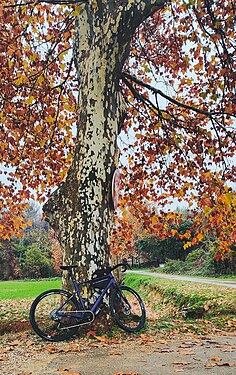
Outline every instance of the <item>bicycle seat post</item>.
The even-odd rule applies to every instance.
[[[74,285],[75,282],[75,279],[74,274],[71,267],[70,269],[69,267],[68,271],[69,277],[70,280],[70,277]]]

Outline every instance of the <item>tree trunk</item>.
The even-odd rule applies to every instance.
[[[59,239],[64,251],[64,264],[79,264],[79,278],[87,278],[100,266],[109,262],[109,237],[113,216],[113,206],[111,194],[113,172],[117,167],[117,152],[116,140],[118,133],[119,123],[124,120],[125,109],[119,90],[119,78],[125,61],[129,52],[130,40],[137,26],[155,10],[163,5],[163,1],[119,0],[107,1],[101,0],[93,1],[89,0],[83,7],[77,19],[74,44],[74,57],[79,83],[79,107],[77,137],[77,142],[72,164],[65,179],[44,206],[45,217],[52,227],[58,231]]]

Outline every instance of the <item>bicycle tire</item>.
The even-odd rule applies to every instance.
[[[112,315],[116,322],[119,327],[128,332],[136,332],[140,330],[144,327],[146,319],[146,314],[145,307],[141,298],[136,291],[131,288],[127,286],[121,286],[118,288],[114,289],[111,295],[110,302],[110,310]]]
[[[72,317],[63,317],[57,316],[56,311],[64,302],[63,310],[71,311],[81,310],[80,304],[76,298],[70,293],[64,290],[58,289],[51,289],[40,294],[33,302],[31,306],[29,316],[31,325],[34,331],[44,340],[56,342],[66,340],[72,337],[77,331],[79,327],[73,327],[74,325],[79,323],[79,319]]]

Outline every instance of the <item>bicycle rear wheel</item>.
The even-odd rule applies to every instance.
[[[45,340],[52,341],[60,341],[68,339],[74,335],[78,329],[78,325],[82,320],[69,315],[76,311],[82,310],[78,301],[73,295],[66,291],[58,289],[53,289],[42,293],[32,303],[30,310],[30,322],[33,329],[39,336]]]
[[[136,332],[143,328],[145,323],[146,318],[146,314],[144,305],[140,297],[137,292],[135,292],[132,288],[125,286],[121,286],[115,289],[111,295],[110,306],[111,313],[119,327],[128,332]]]

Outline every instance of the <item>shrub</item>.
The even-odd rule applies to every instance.
[[[212,247],[209,251],[202,248],[193,251],[187,255],[185,261],[179,260],[168,260],[162,270],[163,272],[167,273],[186,274],[204,276],[210,276],[231,275],[235,275],[236,271],[236,261],[235,252],[229,253],[227,257],[223,260],[216,261],[215,256],[217,249]]]
[[[44,252],[37,246],[39,245],[35,243],[25,249],[24,257],[22,267],[22,272],[24,277],[27,278],[43,278],[53,276],[55,276],[55,271],[54,269],[51,261],[45,252]]]

